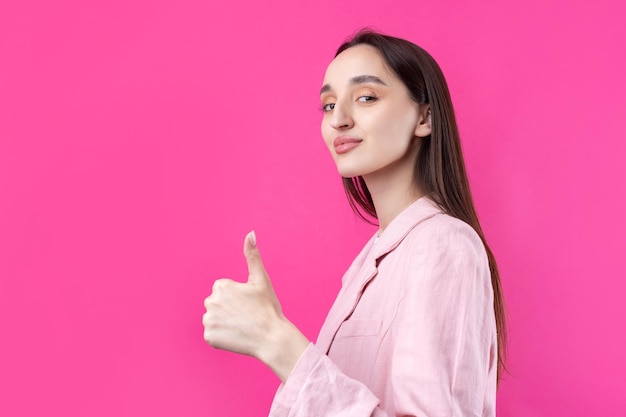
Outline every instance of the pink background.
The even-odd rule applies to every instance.
[[[626,107],[624,7],[620,1],[517,2],[396,1],[391,6],[367,0],[299,2],[295,1],[55,1],[3,1],[0,11],[0,416],[260,416],[266,413],[279,380],[260,362],[209,348],[202,340],[202,303],[216,277],[246,278],[241,248],[244,234],[254,227],[265,262],[287,315],[313,340],[340,285],[340,277],[373,229],[356,219],[347,206],[336,170],[320,138],[318,93],[324,70],[341,40],[365,24],[415,41],[431,52],[446,72],[458,115],[470,178],[481,220],[500,265],[510,316],[510,375],[502,382],[498,400],[499,416],[623,416],[625,412],[625,204],[626,154],[624,120]]]

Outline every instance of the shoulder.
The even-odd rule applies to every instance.
[[[443,213],[440,213],[425,220],[419,224],[408,233],[405,239],[404,246],[406,250],[411,251],[417,249],[428,252],[436,252],[453,250],[456,251],[465,251],[473,253],[478,256],[486,255],[484,246],[482,241],[477,233],[470,225],[459,219]]]
[[[488,282],[490,277],[489,264],[485,248],[481,239],[474,229],[469,225],[461,220],[443,213],[440,213],[423,221],[410,231],[402,242],[396,249],[396,258],[413,283],[422,282],[427,282],[431,279],[443,279],[456,281],[460,280],[477,280]]]

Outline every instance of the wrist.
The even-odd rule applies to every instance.
[[[310,342],[297,328],[297,327],[283,316],[267,335],[267,342],[263,344],[258,353],[257,358],[267,365],[280,379],[284,383],[288,378],[299,359],[310,343]]]

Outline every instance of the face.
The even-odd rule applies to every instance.
[[[331,62],[326,71],[320,97],[324,114],[321,127],[322,135],[335,161],[339,174],[344,177],[364,176],[365,180],[375,175],[388,174],[398,170],[410,170],[411,175],[420,143],[418,138],[430,135],[430,127],[427,105],[421,106],[411,99],[409,91],[404,84],[387,65],[377,49],[368,45],[357,45],[342,52]]]

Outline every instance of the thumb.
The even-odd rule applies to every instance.
[[[244,243],[244,255],[246,259],[249,273],[248,279],[248,283],[259,284],[270,284],[269,277],[264,267],[259,250],[257,246],[255,231],[251,231],[246,237]]]

